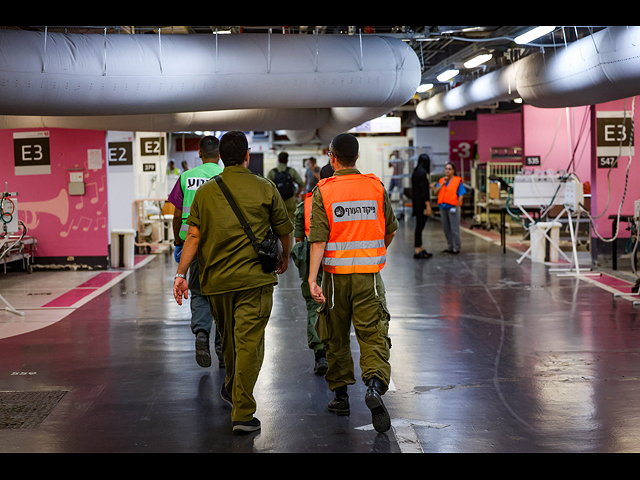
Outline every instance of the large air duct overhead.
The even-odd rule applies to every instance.
[[[621,26],[607,28],[575,42],[566,47],[548,48],[544,52],[531,55],[509,66],[421,102],[416,109],[418,117],[424,120],[439,118],[445,115],[473,109],[479,106],[520,97],[529,104],[541,108],[559,108],[597,104],[629,97],[640,94],[640,27]]]
[[[549,55],[539,53],[525,58],[519,62],[516,80],[518,93],[529,104],[543,108],[569,107],[596,104],[626,98],[640,94],[640,27],[615,26],[607,28],[575,42]]]
[[[413,97],[420,80],[420,63],[414,51],[402,41],[387,37],[335,35],[267,35],[261,34],[220,35],[84,35],[1,30],[0,35],[0,116],[0,124],[7,128],[26,116],[33,122],[63,124],[63,117],[92,117],[91,125],[114,129],[117,117],[173,128],[175,124],[200,116],[200,120],[210,112],[242,110],[243,122],[255,113],[264,129],[286,129],[292,126],[305,132],[322,128],[332,116],[332,108],[373,109],[366,121],[405,103]],[[287,110],[316,109],[311,122],[294,122],[283,120]],[[264,113],[277,108],[276,114]],[[345,130],[356,125],[345,125]],[[264,121],[270,115],[272,122]]]

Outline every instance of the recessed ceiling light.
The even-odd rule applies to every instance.
[[[557,27],[553,26],[539,26],[515,38],[514,41],[519,44],[524,44],[529,43],[538,38],[552,32]]]
[[[468,69],[474,68],[485,63],[493,58],[493,55],[489,53],[485,54],[481,54],[475,57],[464,63],[464,67]]]
[[[437,80],[440,82],[446,82],[450,80],[459,74],[459,70],[455,69],[451,69],[444,72],[437,76]]]

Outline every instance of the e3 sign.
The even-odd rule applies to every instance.
[[[634,151],[633,124],[630,112],[614,111],[599,111],[597,114],[597,146],[598,168],[606,168],[617,167],[617,160],[619,156],[634,156]]]
[[[15,175],[44,175],[51,174],[50,140],[48,132],[17,132],[13,134],[14,147]]]

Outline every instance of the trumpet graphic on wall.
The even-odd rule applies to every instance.
[[[50,200],[35,202],[21,202],[19,208],[25,212],[25,219],[24,223],[28,230],[35,229],[39,223],[38,214],[44,213],[53,215],[58,218],[62,225],[64,225],[68,222],[69,212],[69,198],[66,190],[62,189],[57,197]]]

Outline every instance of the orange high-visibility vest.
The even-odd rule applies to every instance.
[[[446,178],[441,178],[439,183],[441,187],[438,194],[438,204],[447,204],[457,206],[459,199],[457,192],[459,187],[461,183],[461,177],[455,176],[449,181],[448,185],[444,185]]]
[[[323,270],[330,273],[341,274],[366,273],[376,273],[382,270],[386,262],[385,231],[385,218],[383,209],[384,197],[384,189],[379,179],[375,175],[352,174],[336,176],[323,180],[318,183],[329,222],[330,232],[323,256]]]
[[[310,227],[310,220],[312,205],[312,201],[313,193],[311,192],[306,195],[304,202],[304,216],[305,234],[307,238],[309,237]]]

